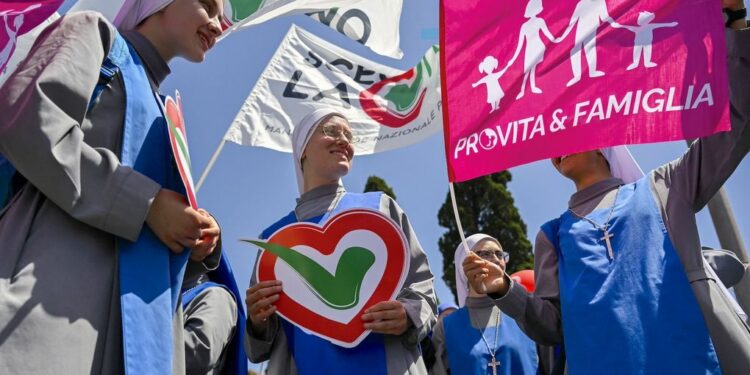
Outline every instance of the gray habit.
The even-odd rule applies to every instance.
[[[394,375],[409,374],[427,374],[418,343],[430,332],[435,321],[436,303],[433,288],[433,276],[430,271],[426,256],[405,214],[394,200],[384,194],[380,203],[380,211],[387,215],[399,225],[406,237],[411,253],[410,268],[403,287],[397,298],[404,306],[411,325],[401,336],[384,335],[388,374]],[[287,345],[287,341],[278,316],[274,315],[269,320],[269,328],[262,336],[254,333],[248,318],[245,340],[245,349],[250,360],[256,364],[269,359],[268,375],[292,375],[298,373]],[[298,218],[302,220],[321,215],[333,209],[346,191],[342,186],[330,185],[317,188],[303,194],[298,201],[295,211]],[[251,277],[251,286],[255,284],[256,276]]]
[[[681,158],[655,169],[648,176],[653,197],[659,208],[670,238],[674,245],[703,314],[724,374],[745,375],[750,367],[750,327],[736,314],[725,295],[704,268],[695,214],[702,209],[729,177],[750,149],[750,28],[741,31],[727,30],[727,38],[732,130],[701,139],[695,142]],[[495,301],[501,309],[516,320],[529,337],[541,344],[554,345],[563,342],[559,296],[558,263],[555,248],[541,230],[536,238],[535,261],[536,292],[530,295],[521,287],[512,282],[509,292]],[[622,184],[621,180],[612,178],[600,182],[576,193],[570,198],[569,207],[580,214],[585,215],[598,208],[612,207],[617,186]]]
[[[113,42],[114,28],[99,13],[86,12],[67,15],[41,35],[31,53],[0,91],[0,150],[28,181],[0,217],[0,374],[117,374],[123,372],[121,327],[116,239],[135,240],[141,231],[151,203],[160,187],[157,183],[118,162],[124,115],[124,94],[121,79],[116,79],[104,90],[97,106],[87,114],[87,104],[99,77],[99,69]],[[155,90],[170,70],[144,37],[132,32],[124,35],[134,45],[146,66]],[[174,343],[173,374],[184,374],[183,324],[181,309],[173,319]]]

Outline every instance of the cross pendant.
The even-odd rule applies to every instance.
[[[491,357],[492,361],[488,363],[488,367],[491,367],[493,375],[497,375],[497,365],[498,367],[501,363],[496,361],[494,356]]]
[[[610,233],[607,229],[604,229],[604,233],[603,238],[599,239],[605,241],[608,253],[610,259],[614,259],[614,255],[610,239],[614,237],[614,235]]]

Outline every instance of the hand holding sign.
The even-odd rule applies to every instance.
[[[161,189],[154,199],[147,215],[146,222],[159,239],[173,252],[180,253],[186,248],[192,249],[191,259],[195,261],[201,261],[213,252],[218,242],[220,231],[218,224],[205,210],[199,209],[194,191],[184,119],[182,114],[180,94],[176,92],[176,100],[168,96],[164,100],[163,111],[168,128],[169,137],[174,159],[186,192],[186,196],[167,189]]]
[[[385,301],[377,304],[365,311],[362,320],[365,321],[364,327],[376,333],[395,335],[401,335],[407,330],[410,324],[405,308],[401,302],[397,301]]]
[[[176,192],[166,189],[161,189],[153,200],[147,216],[146,222],[154,233],[172,252],[180,253],[186,248],[194,248],[201,237],[201,229],[211,227],[211,220],[189,206],[184,196]]]

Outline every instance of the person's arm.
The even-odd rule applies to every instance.
[[[518,57],[519,56],[524,44],[525,44],[525,36],[523,33],[523,27],[519,33],[517,46],[515,50],[513,55],[506,65],[504,69],[502,71],[504,72],[513,65]]]
[[[184,329],[186,369],[186,374],[210,374],[221,365],[222,355],[227,346],[231,341],[236,325],[238,307],[232,295],[222,287],[208,287],[187,304],[184,313],[185,318]]]
[[[700,139],[694,142],[682,157],[655,170],[655,177],[663,180],[664,184],[669,190],[669,197],[677,199],[691,206],[694,212],[699,212],[718,191],[750,150],[750,78],[750,29],[736,30],[727,29],[726,34],[728,62],[731,130]],[[735,27],[746,26],[743,22]]]
[[[445,338],[444,320],[440,320],[435,326],[432,335],[432,340],[435,351],[435,362],[430,372],[432,375],[449,375],[449,370],[448,355],[446,347]]]
[[[599,7],[600,20],[603,22],[606,22],[610,24],[613,28],[622,28],[622,26],[613,19],[608,12],[606,1],[602,0],[596,5]]]
[[[542,22],[542,26],[541,29],[544,35],[547,37],[549,41],[553,42],[555,41],[555,37],[553,36],[546,23],[547,22]]]
[[[483,260],[472,253],[467,258],[463,265],[464,269],[469,281],[475,289],[486,290],[497,306],[505,313],[513,318],[519,325],[526,335],[536,342],[543,345],[556,345],[562,343],[562,336],[561,317],[559,297],[558,260],[554,247],[543,233],[539,232],[536,239],[535,250],[535,293],[528,293],[524,287],[512,281],[497,265]]]
[[[139,234],[152,202],[160,188],[159,184],[128,167],[122,166],[112,150],[92,147],[86,143],[80,125],[86,113],[89,99],[98,80],[100,67],[112,44],[115,32],[102,16],[91,12],[66,15],[59,23],[51,25],[39,38],[31,54],[5,83],[0,91],[0,152],[4,154],[17,170],[49,199],[73,217],[94,227],[130,240],[135,240]]]
[[[381,212],[386,212],[401,228],[406,237],[411,257],[409,272],[404,283],[405,286],[395,299],[402,304],[406,312],[408,323],[406,331],[401,334],[403,341],[410,346],[416,346],[425,337],[429,334],[436,320],[436,300],[433,288],[433,281],[434,277],[430,270],[427,258],[412,228],[406,215],[393,199],[384,194],[381,200]]]

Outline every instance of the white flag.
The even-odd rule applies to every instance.
[[[350,6],[344,6],[316,12],[310,14],[311,17],[366,46],[378,54],[400,59],[404,56],[400,48],[399,22],[402,10],[403,0],[380,0],[378,1],[367,1]]]
[[[228,130],[224,140],[244,145],[265,147],[291,153],[291,133],[294,126],[306,115],[318,107],[333,108],[347,117],[355,135],[354,146],[356,154],[366,154],[398,148],[420,141],[442,129],[439,59],[438,46],[431,47],[416,67],[405,72],[373,62],[321,39],[293,25],[282,42]]]
[[[232,0],[224,0],[224,18],[221,25],[225,32],[222,38],[236,30],[259,24],[280,16],[308,13],[313,18],[371,49],[379,54],[399,59],[403,56],[400,46],[399,25],[404,0]],[[90,10],[98,11],[111,21],[118,17],[125,18],[119,12],[127,0],[79,0],[72,6],[71,11]],[[149,2],[143,3],[149,6],[154,6]]]
[[[308,13],[311,17],[368,47],[379,54],[399,59],[404,55],[400,49],[399,24],[403,6],[403,0],[283,0],[225,0],[225,16],[231,25],[230,31],[238,28],[242,28],[258,24],[279,16],[291,14]]]

